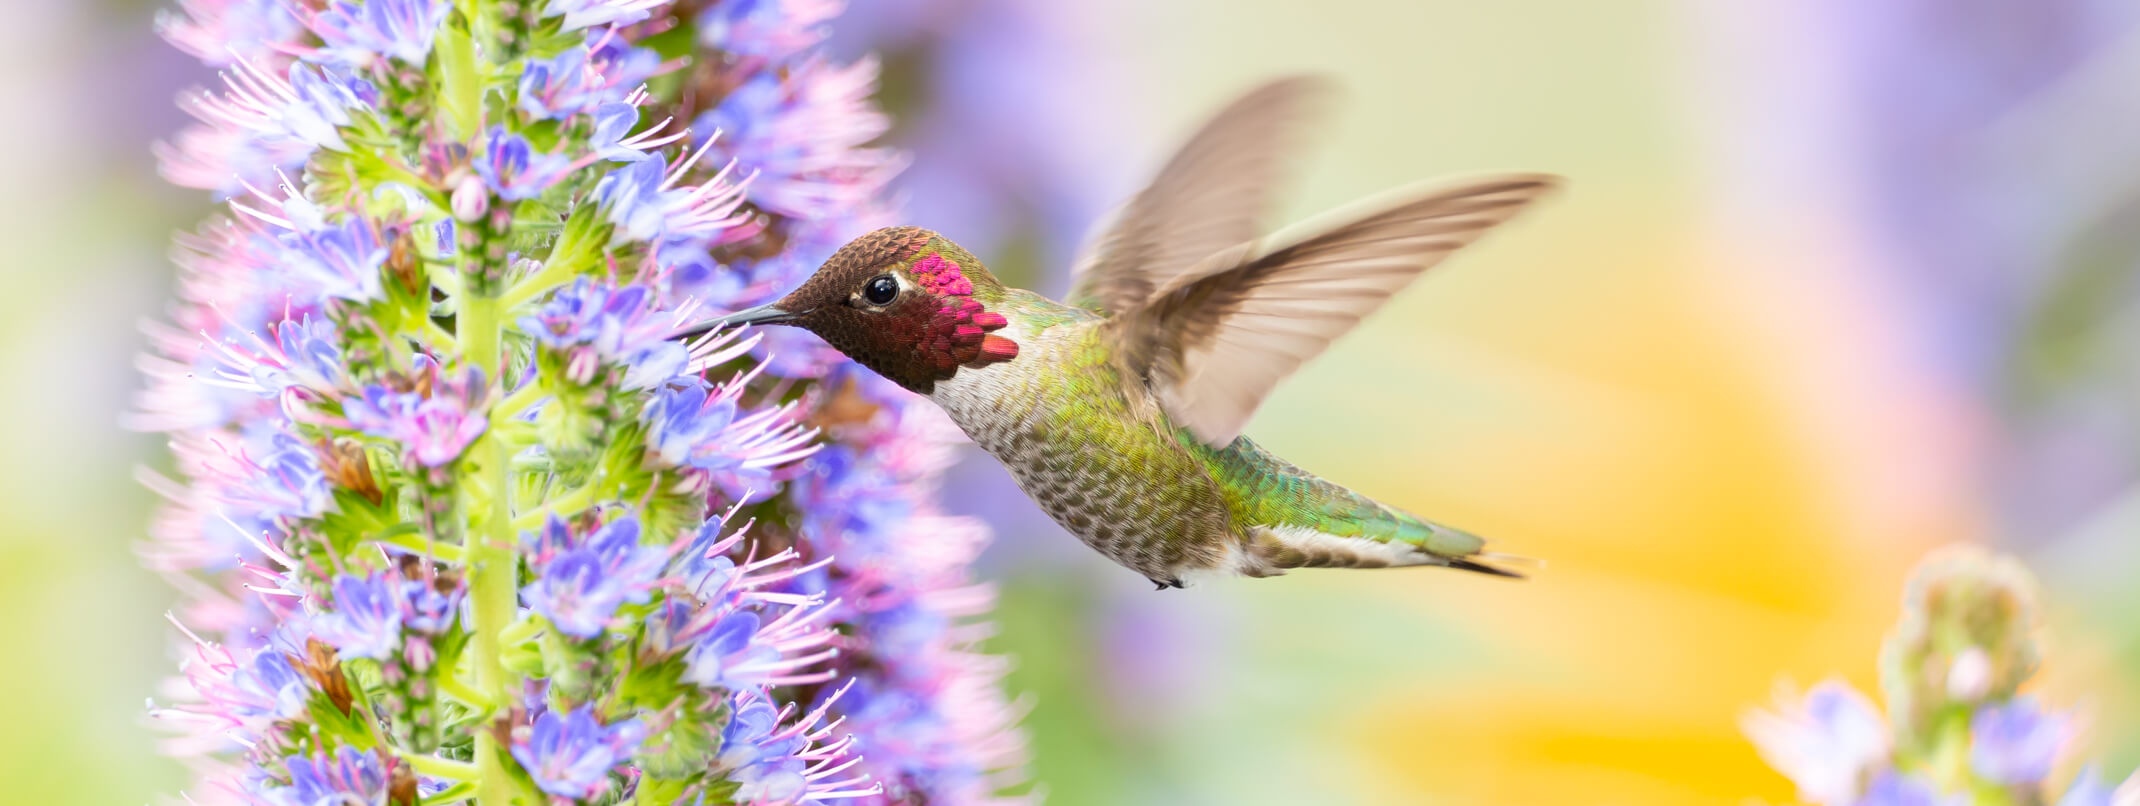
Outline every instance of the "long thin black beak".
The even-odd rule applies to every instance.
[[[693,324],[677,332],[672,338],[690,339],[715,330],[747,325],[782,324],[794,322],[807,312],[790,312],[769,303]]]

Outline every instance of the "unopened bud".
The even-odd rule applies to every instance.
[[[488,212],[490,192],[480,178],[472,174],[463,176],[453,189],[450,199],[451,210],[456,219],[463,222],[474,222],[479,220]]]
[[[1989,656],[1981,648],[1969,647],[1955,657],[1946,675],[1948,694],[1951,699],[1961,702],[1974,702],[1982,699],[1989,690],[1991,685],[1992,665]]]

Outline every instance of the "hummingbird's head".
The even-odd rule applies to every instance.
[[[723,317],[718,324],[787,324],[808,329],[850,358],[910,390],[925,394],[963,367],[977,367],[1014,358],[1019,348],[1011,339],[991,333],[1006,326],[1006,317],[988,308],[1001,302],[1003,287],[972,254],[935,232],[915,227],[893,227],[872,232],[847,243],[798,288],[776,302]]]

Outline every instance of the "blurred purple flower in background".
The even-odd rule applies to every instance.
[[[706,315],[748,306],[798,281],[845,239],[881,224],[898,155],[871,144],[889,123],[873,104],[874,61],[833,61],[816,50],[838,2],[477,2],[346,0],[316,6],[192,0],[158,19],[170,41],[225,71],[225,88],[193,102],[198,123],[158,149],[167,178],[229,200],[230,212],[181,240],[179,299],[153,334],[135,426],[169,432],[182,479],[144,476],[169,502],[145,559],[187,594],[178,618],[194,646],[172,702],[154,711],[179,729],[171,748],[200,762],[195,799],[269,803],[564,802],[1022,802],[1024,746],[997,660],[977,652],[992,595],[966,574],[987,533],[974,521],[937,514],[933,486],[955,434],[926,403],[809,350],[771,360],[762,337],[723,333],[679,345],[667,335]],[[673,124],[716,121],[734,136]]]
[[[2071,716],[2044,711],[2033,697],[2017,693],[2037,667],[2035,581],[2015,560],[1960,545],[1938,551],[1921,561],[1905,593],[1902,619],[1883,645],[1880,676],[1890,712],[1883,716],[1869,699],[1841,681],[1826,681],[1801,697],[1786,691],[1778,695],[1775,709],[1749,711],[1741,723],[1765,761],[1797,784],[1800,799],[1823,806],[1965,806],[1976,803],[2111,805],[2113,795],[2089,769],[2064,785],[2061,797],[2052,799],[2051,773],[2073,739]],[[2140,798],[2140,773],[2116,790],[2120,804]]]

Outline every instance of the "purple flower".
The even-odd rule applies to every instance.
[[[765,671],[781,660],[780,650],[756,642],[760,621],[755,612],[737,611],[722,617],[708,634],[693,645],[687,655],[688,666],[683,679],[699,685],[714,688],[741,689],[757,683]]]
[[[594,112],[595,125],[590,138],[590,144],[600,156],[607,160],[623,162],[635,162],[645,158],[644,152],[625,144],[640,119],[638,108],[632,104],[624,102],[602,103]]]
[[[546,712],[536,719],[526,740],[514,743],[510,754],[523,765],[541,790],[558,797],[578,799],[593,798],[607,789],[611,770],[626,761],[645,738],[645,729],[638,719],[629,719],[605,727],[595,717],[592,706],[584,706],[559,715],[555,710]]]
[[[291,137],[318,146],[345,152],[348,147],[338,130],[353,123],[352,111],[367,108],[377,99],[376,89],[364,79],[330,68],[317,70],[293,64],[289,69],[287,86],[295,99],[279,107],[274,117]]]
[[[1966,806],[1970,801],[1967,795],[1944,796],[1928,782],[1913,776],[1904,775],[1893,771],[1885,771],[1875,777],[1867,787],[1864,796],[1854,802],[1854,806]]]
[[[793,424],[789,407],[765,409],[751,414],[741,414],[735,400],[735,386],[711,392],[704,383],[688,377],[663,387],[646,410],[648,446],[668,464],[712,471],[738,484],[765,478],[769,469],[812,454],[815,431]]]
[[[335,63],[353,66],[366,66],[376,57],[385,56],[415,67],[422,67],[429,54],[437,31],[452,6],[444,0],[365,0],[361,3],[338,0],[313,16],[307,25],[320,37],[325,46],[320,56]]]
[[[243,514],[265,519],[285,517],[316,517],[327,510],[333,500],[324,475],[315,455],[308,446],[291,435],[276,433],[267,437],[268,451],[255,462],[239,457],[237,483],[225,490],[225,499]]]
[[[378,660],[390,658],[400,647],[403,621],[400,599],[401,589],[396,580],[385,575],[359,576],[344,575],[335,581],[333,587],[333,610],[317,620],[314,629],[320,638],[335,646],[345,658],[368,658]]]
[[[795,754],[807,743],[798,736],[779,729],[779,714],[763,699],[747,698],[736,704],[728,722],[723,728],[719,761],[747,791],[738,791],[736,800],[747,803],[795,801],[809,784],[803,773],[809,765]]]
[[[316,320],[308,316],[297,322],[284,321],[274,328],[275,354],[270,361],[255,362],[248,370],[248,376],[266,395],[276,396],[293,388],[301,388],[324,393],[347,386],[348,379],[338,342],[338,334],[332,322],[323,318]]]
[[[361,302],[375,300],[384,295],[380,270],[388,256],[388,250],[373,230],[370,222],[358,217],[352,217],[338,224],[322,224],[312,228],[283,230],[278,236],[285,268],[324,295]]]
[[[584,31],[584,44],[589,50],[589,61],[602,76],[606,84],[612,88],[637,88],[654,76],[664,71],[665,67],[659,54],[650,48],[636,46],[626,37],[614,35],[610,30],[595,29]]]
[[[640,545],[641,528],[637,519],[627,516],[611,521],[583,539],[574,539],[566,523],[552,516],[539,535],[531,535],[528,541],[535,549],[539,577],[521,591],[529,608],[545,617],[561,632],[588,640],[602,634],[619,605],[649,601],[649,587],[668,558],[661,548]]]
[[[521,76],[518,87],[518,104],[520,109],[537,120],[561,120],[586,111],[600,103],[608,84],[589,64],[587,47],[575,46],[547,60],[530,58]]]
[[[1984,706],[1975,713],[1970,724],[1971,745],[1970,760],[1972,771],[1987,780],[2008,785],[2040,783],[2048,777],[2062,747],[2071,735],[2070,720],[2065,716],[2043,712],[2033,700],[2023,697],[2004,703]]]
[[[291,13],[283,0],[178,0],[178,11],[158,11],[155,22],[156,32],[175,46],[215,67],[268,56],[278,47],[296,39],[304,28]]]
[[[731,0],[709,6],[697,17],[699,44],[731,53],[770,59],[784,59],[823,42],[828,32],[825,24],[840,14],[846,4],[840,0]]]
[[[690,356],[684,345],[667,339],[676,324],[673,318],[654,310],[649,289],[638,286],[618,288],[581,278],[559,291],[537,312],[519,319],[519,328],[547,347],[570,353],[575,347],[585,347],[589,358],[598,357],[628,366],[624,384],[627,388],[649,388],[685,372]],[[583,368],[577,360],[567,364],[573,383],[585,383],[591,377],[592,366]]]
[[[235,195],[248,184],[268,184],[278,171],[299,167],[316,149],[347,150],[339,129],[354,122],[354,112],[370,108],[377,98],[376,88],[362,78],[300,64],[291,65],[285,78],[245,60],[238,60],[224,76],[224,94],[203,93],[186,110],[202,123],[179,133],[175,145],[160,146],[157,150],[164,176],[185,186],[216,190],[223,198]]]
[[[568,31],[600,25],[619,25],[633,23],[646,19],[652,9],[666,5],[672,0],[549,0],[544,6],[542,17],[563,15],[563,28]]]
[[[887,151],[861,147],[886,132],[890,122],[867,102],[876,78],[876,64],[867,60],[840,68],[816,58],[792,67],[786,74],[762,73],[743,83],[693,123],[694,131],[721,133],[711,146],[754,178],[747,191],[750,201],[774,212],[801,217],[830,216],[867,205],[869,194],[862,189],[874,187],[899,166]]]
[[[374,755],[343,745],[330,757],[290,756],[285,763],[291,785],[266,792],[270,801],[281,806],[343,806],[347,804],[385,804],[388,796],[388,782],[385,770]]]
[[[487,131],[483,155],[472,166],[488,187],[502,198],[513,202],[535,198],[570,171],[572,162],[564,156],[535,151],[525,137],[502,126],[493,126]]]
[[[717,762],[740,787],[733,797],[737,803],[807,803],[876,795],[882,791],[881,783],[863,787],[866,777],[852,773],[853,761],[847,757],[855,742],[851,737],[826,744],[832,729],[819,727],[830,707],[847,691],[844,686],[792,724],[780,725],[782,715],[760,693],[740,694],[729,701],[730,717],[723,729]]]
[[[472,410],[472,404],[484,388],[481,371],[471,367],[458,385],[449,385],[442,381],[433,381],[433,395],[426,397],[416,392],[395,392],[378,385],[366,387],[362,397],[344,400],[345,414],[353,427],[368,434],[400,443],[408,459],[422,466],[437,467],[451,462],[460,456],[463,450],[487,429],[488,421],[482,412]]]
[[[1841,681],[1827,681],[1816,686],[1801,699],[1779,694],[1777,711],[1755,711],[1744,720],[1744,729],[1768,764],[1796,782],[1802,799],[1826,806],[1845,806],[1856,802],[1859,784],[1867,771],[1885,762],[1889,750],[1888,727],[1870,700]]]
[[[636,159],[604,176],[594,192],[607,220],[617,226],[615,237],[654,244],[677,243],[696,250],[742,235],[755,234],[755,229],[740,228],[750,219],[738,213],[744,199],[744,184],[731,183],[732,167],[721,170],[714,177],[696,186],[677,186],[681,179],[706,151],[701,148],[671,169],[663,159],[651,155]]]
[[[188,726],[194,734],[182,740],[185,745],[223,746],[229,731],[259,731],[275,721],[295,718],[305,713],[309,691],[305,679],[298,673],[280,648],[271,645],[236,649],[209,643],[186,631],[195,644],[183,667],[184,681],[197,698],[196,702],[152,710],[152,716]]]

